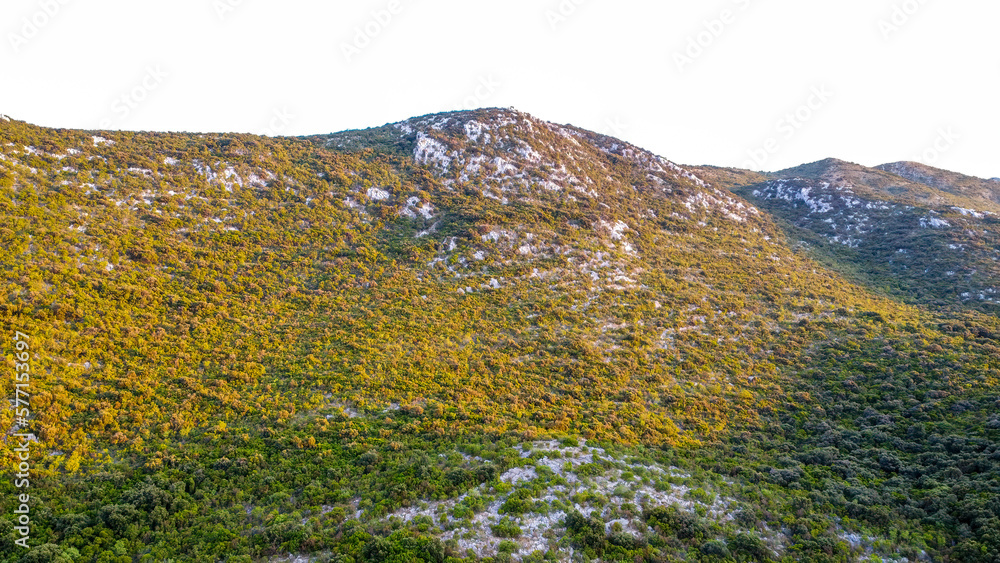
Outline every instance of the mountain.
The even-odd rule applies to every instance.
[[[981,205],[989,207],[1000,203],[1000,187],[995,180],[986,180],[935,168],[915,162],[897,162],[878,166],[877,168],[891,172],[901,177],[931,186],[946,192],[970,198],[975,201],[979,201]]]
[[[5,359],[11,371],[30,374],[31,414],[25,422],[6,409],[0,419],[8,435],[31,433],[33,554],[19,552],[13,520],[4,520],[3,560],[284,560],[368,561],[739,560],[988,559],[1000,552],[996,395],[1000,326],[988,291],[994,212],[981,197],[834,160],[767,175],[723,168],[683,166],[617,139],[502,108],[422,116],[376,128],[298,138],[57,130],[13,120],[0,123],[0,249],[4,324],[26,336],[27,368],[13,346]],[[911,271],[936,260],[947,236],[968,246],[960,261],[962,288]],[[908,269],[877,263],[883,248],[910,249]],[[7,480],[2,511],[14,515],[17,488]]]
[[[975,308],[995,314],[1000,304],[1000,234],[1000,209],[995,199],[1000,192],[989,189],[988,182],[911,163],[884,165],[873,169],[833,159],[772,173],[767,181],[733,187],[734,191],[785,222],[788,235],[818,249],[817,259],[852,278],[908,302],[943,307]]]

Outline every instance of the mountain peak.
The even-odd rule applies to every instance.
[[[819,165],[828,166],[859,166],[858,164],[832,157],[827,158],[819,161],[813,164]]]
[[[773,175],[784,178],[793,177],[804,177],[814,179],[821,179],[838,172],[847,171],[857,171],[865,168],[857,164],[831,157],[821,160],[774,172]]]
[[[527,203],[587,200],[598,201],[618,190],[617,182],[627,181],[630,191],[651,189],[663,193],[671,193],[671,186],[683,185],[688,189],[709,190],[710,186],[693,172],[628,142],[573,126],[551,123],[512,108],[486,108],[482,109],[428,114],[370,129],[311,137],[312,142],[337,150],[382,150],[413,159],[418,165],[427,166],[437,175],[448,190],[476,188],[484,197],[498,200],[504,205],[516,201]],[[617,178],[617,168],[624,165],[637,167],[642,173],[629,179]],[[728,202],[728,196],[712,189],[713,197],[721,197]]]
[[[425,129],[429,128],[437,131],[458,130],[463,129],[466,123],[481,123],[496,126],[512,125],[519,122],[526,123],[537,123],[542,121],[527,113],[521,112],[513,107],[507,108],[494,107],[469,110],[460,110],[434,113],[410,118],[397,122],[386,124],[406,131],[413,129]]]

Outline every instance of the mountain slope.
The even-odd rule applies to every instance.
[[[1000,297],[1000,244],[997,228],[1000,215],[994,202],[960,187],[946,190],[913,181],[880,169],[871,169],[831,159],[775,173],[772,180],[734,188],[735,192],[745,196],[789,223],[791,236],[819,246],[839,271],[854,272],[855,278],[911,302],[957,307],[973,306],[985,311],[996,312]]]
[[[989,208],[996,204],[1000,204],[1000,184],[996,179],[986,180],[932,167],[914,162],[897,162],[881,165],[875,168],[887,171],[912,181],[928,185],[947,192],[977,200],[981,206]]]
[[[949,556],[993,549],[996,454],[997,318],[963,310],[943,314],[883,297],[812,260],[770,215],[725,188],[766,179],[743,171],[687,169],[622,141],[505,109],[429,115],[373,129],[289,140],[235,135],[142,134],[51,130],[13,121],[0,123],[0,192],[3,319],[31,337],[33,465],[39,489],[35,544],[42,554],[94,561],[121,558],[249,561],[291,552],[344,561],[437,561],[508,556],[618,560],[859,559],[872,553]],[[952,205],[966,200],[928,187],[912,198]],[[863,193],[880,194],[908,181],[882,171],[862,172],[887,182]],[[972,509],[955,487],[985,495]],[[13,410],[0,415],[8,435],[17,429]],[[6,543],[0,555],[12,562],[23,557]],[[798,203],[748,193],[756,202]],[[3,509],[16,497],[8,481]]]

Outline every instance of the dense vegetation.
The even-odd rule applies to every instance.
[[[1000,209],[994,200],[1000,197],[1000,185],[907,162],[871,169],[831,159],[771,174],[772,180],[756,179],[732,185],[732,189],[772,213],[791,239],[812,249],[812,256],[830,268],[904,302],[933,307],[934,311],[976,309],[995,315],[1000,311]],[[881,168],[893,169],[914,178],[925,178],[933,187],[887,172]]]
[[[0,482],[0,558],[5,561],[255,561],[293,552],[331,561],[560,560],[675,561],[854,561],[873,555],[958,561],[994,561],[1000,559],[999,321],[990,309],[916,296],[905,304],[891,291],[800,244],[789,218],[775,220],[671,163],[614,139],[503,110],[430,116],[362,132],[292,140],[229,135],[106,133],[43,129],[19,122],[0,122],[0,256],[4,330],[28,333],[32,344],[32,522],[31,551],[14,546],[14,480]],[[693,506],[546,496],[565,476],[545,471],[531,444],[548,439],[600,448],[606,457],[572,469],[579,480],[619,479],[666,491],[684,482]],[[465,526],[495,502],[500,519],[480,531],[497,545],[471,552],[431,518],[400,518],[401,510],[453,501],[448,518]],[[565,513],[536,554],[526,550],[526,515]],[[717,170],[705,178],[720,186],[763,181],[754,174]],[[531,467],[539,478],[513,487],[507,472]],[[639,467],[676,467],[685,477],[667,477]],[[730,498],[728,519],[704,508]],[[14,412],[0,413],[0,425],[13,431]],[[14,370],[13,347],[6,345],[8,373]]]

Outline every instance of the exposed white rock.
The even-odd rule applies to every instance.
[[[416,161],[421,164],[435,164],[445,169],[448,168],[452,160],[448,155],[446,146],[439,141],[429,136],[425,133],[419,132],[414,154]]]
[[[377,187],[371,187],[367,189],[366,194],[369,199],[376,201],[381,201],[386,200],[390,198],[390,193],[387,191]]]
[[[941,228],[950,227],[951,225],[948,221],[931,216],[920,218],[920,226],[923,228]]]
[[[470,121],[465,123],[464,127],[466,135],[470,140],[474,141],[478,141],[481,136],[482,136],[485,126],[477,121]]]
[[[970,216],[977,219],[981,219],[985,217],[985,214],[977,211],[963,208],[959,207],[952,207],[952,209],[958,212],[964,216]]]
[[[702,511],[709,518],[722,522],[732,521],[735,500],[714,493],[695,495],[692,488],[682,483],[690,477],[673,468],[614,458],[601,449],[582,446],[566,446],[553,441],[535,443],[521,453],[523,459],[535,454],[533,463],[507,470],[497,479],[512,486],[511,490],[490,501],[481,500],[496,492],[483,485],[454,499],[428,502],[396,511],[387,518],[409,522],[418,518],[438,528],[442,541],[456,540],[460,551],[471,550],[479,557],[495,556],[503,539],[493,534],[492,526],[507,518],[521,529],[520,536],[512,540],[516,545],[515,557],[521,557],[548,549],[551,541],[557,541],[565,535],[564,520],[570,510],[606,520],[604,529],[609,533],[617,523],[625,534],[641,537],[641,523],[635,518],[609,516],[625,504],[637,507],[644,505],[674,506],[685,512]],[[540,511],[533,510],[519,515],[501,514],[502,506],[513,490],[540,483],[542,492],[532,495],[537,506],[546,506]],[[484,510],[473,514],[466,508],[466,501],[485,506]],[[781,538],[770,538],[773,545],[781,545]],[[466,455],[470,461],[483,461]]]

